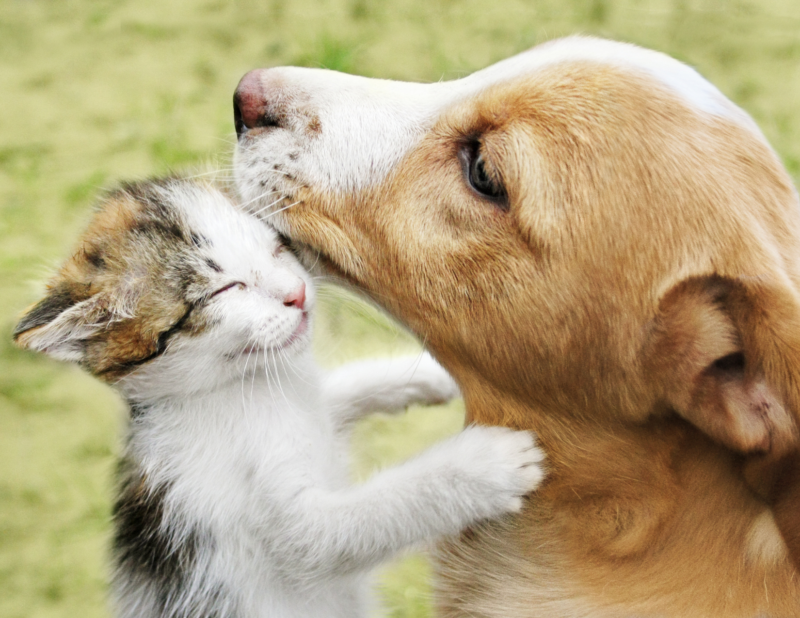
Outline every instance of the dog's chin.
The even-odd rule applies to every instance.
[[[327,282],[350,291],[368,303],[382,310],[387,311],[376,298],[371,295],[369,291],[354,278],[349,275],[324,253],[300,241],[288,238],[290,249],[302,264],[314,277],[318,277]]]
[[[319,251],[306,244],[296,240],[285,234],[283,238],[287,241],[288,247],[305,269],[315,276],[323,276],[327,274],[320,271],[324,267],[323,263],[327,261]]]
[[[305,269],[314,277],[320,277],[335,283],[354,290],[361,291],[360,287],[356,281],[350,277],[342,270],[323,252],[303,242],[288,237],[289,247]]]

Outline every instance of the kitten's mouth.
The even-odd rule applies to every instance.
[[[235,355],[239,357],[248,357],[254,355],[258,356],[260,354],[270,350],[279,351],[289,348],[296,342],[308,331],[309,323],[309,315],[307,311],[303,311],[302,317],[300,322],[293,332],[282,342],[275,345],[265,346],[260,344],[252,343],[247,346]],[[232,354],[231,359],[235,358]]]
[[[308,331],[309,319],[308,311],[303,311],[301,320],[299,324],[292,334],[281,344],[275,347],[275,349],[280,350],[288,348],[304,335]]]
[[[239,354],[241,356],[249,356],[255,353],[257,354],[264,351],[264,349],[261,345],[251,344],[243,349]]]

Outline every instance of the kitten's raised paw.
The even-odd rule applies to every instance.
[[[476,478],[475,489],[482,494],[480,498],[487,510],[486,517],[495,517],[504,513],[520,511],[523,505],[523,496],[537,489],[544,477],[544,469],[542,464],[545,458],[544,452],[537,447],[534,435],[527,431],[518,431],[502,427],[474,426],[466,428],[458,437],[471,455],[471,472]]]
[[[423,352],[415,365],[412,379],[409,382],[409,388],[415,389],[417,402],[432,405],[444,403],[460,396],[459,388],[451,376],[428,352]]]

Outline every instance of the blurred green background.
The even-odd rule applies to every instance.
[[[399,0],[0,0],[0,389],[0,618],[109,616],[106,602],[107,546],[113,463],[123,419],[121,407],[113,392],[78,371],[12,349],[9,335],[19,311],[38,298],[46,274],[66,253],[85,221],[95,194],[117,181],[176,170],[218,167],[228,174],[234,140],[230,97],[242,73],[255,67],[291,64],[329,68],[371,76],[424,81],[456,78],[545,40],[572,33],[589,33],[655,47],[695,66],[755,117],[797,181],[800,171],[800,5],[798,0]],[[375,311],[334,289],[323,293],[316,335],[320,361],[329,366],[364,355],[393,354],[416,350],[416,343]],[[459,403],[431,410],[413,410],[404,418],[374,418],[359,427],[356,443],[357,475],[401,458],[458,429],[462,410]],[[392,617],[419,618],[429,615],[429,569],[421,556],[411,556],[381,571],[381,592]]]

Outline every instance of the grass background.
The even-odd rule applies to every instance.
[[[425,81],[455,78],[545,40],[578,32],[611,37],[661,49],[695,66],[755,117],[797,180],[800,167],[800,2],[791,0],[391,0],[0,0],[0,387],[0,618],[106,617],[106,554],[113,461],[122,420],[121,406],[112,392],[76,370],[12,349],[9,335],[20,309],[36,299],[47,271],[64,255],[83,225],[95,194],[118,180],[207,165],[228,168],[233,141],[230,98],[241,74],[254,67],[287,64],[324,67],[372,76]],[[332,290],[322,298],[316,337],[321,362],[331,366],[350,358],[415,350],[416,343],[375,311]],[[458,429],[461,411],[458,403],[445,408],[412,411],[406,418],[374,418],[359,427],[356,444],[358,475],[401,458]],[[411,556],[381,571],[382,591],[392,617],[428,617],[428,568],[422,556]]]

